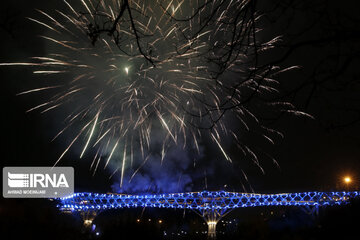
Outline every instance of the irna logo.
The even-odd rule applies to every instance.
[[[69,187],[69,185],[65,176],[65,174],[55,174],[57,173],[49,174],[42,174],[40,173],[34,174],[12,173],[8,172],[8,186],[12,188],[36,188],[38,187],[47,188],[49,185],[55,188],[64,187]]]
[[[53,198],[64,197],[73,194],[74,190],[74,169],[71,167],[3,167],[3,196],[6,198]]]

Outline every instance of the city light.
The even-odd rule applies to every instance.
[[[347,184],[351,183],[351,181],[352,181],[350,177],[348,177],[348,176],[344,178],[344,182]]]

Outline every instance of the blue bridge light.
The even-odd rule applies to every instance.
[[[293,193],[265,194],[243,193],[219,191],[203,191],[201,192],[175,193],[170,194],[148,195],[137,195],[119,194],[111,193],[107,194],[91,193],[76,193],[68,197],[60,198],[59,209],[64,210],[86,211],[88,208],[95,209],[110,209],[123,208],[142,207],[194,209],[199,211],[206,210],[217,209],[221,210],[250,207],[265,206],[321,206],[347,204],[351,198],[359,197],[360,193],[356,191],[352,192],[311,192]]]

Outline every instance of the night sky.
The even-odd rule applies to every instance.
[[[220,153],[210,152],[211,146],[204,146],[204,159],[199,165],[201,171],[191,170],[197,174],[191,190],[201,190],[205,188],[205,180],[209,190],[223,189],[228,190],[243,191],[242,186],[243,179],[240,173],[241,168],[247,173],[251,186],[255,192],[286,192],[340,189],[342,179],[346,174],[356,180],[360,178],[360,137],[359,57],[360,53],[359,39],[360,35],[359,17],[351,3],[338,5],[337,1],[273,1],[258,1],[258,10],[268,15],[258,23],[264,29],[259,35],[264,41],[278,35],[283,37],[277,48],[264,55],[261,60],[275,62],[282,68],[297,65],[301,67],[279,75],[280,87],[279,99],[289,101],[300,110],[312,115],[315,119],[286,115],[281,115],[273,119],[265,120],[270,125],[284,133],[285,137],[276,139],[275,145],[264,147],[259,143],[259,147],[278,161],[280,168],[264,157],[259,159],[265,171],[265,175],[250,161],[233,156],[234,164],[229,164]],[[42,114],[36,111],[26,114],[26,110],[42,101],[38,95],[15,96],[17,93],[36,87],[37,76],[33,75],[30,68],[0,66],[2,92],[1,97],[2,166],[51,166],[66,147],[66,135],[52,142],[51,140],[61,128],[63,116],[59,112]],[[44,28],[24,18],[38,16],[36,8],[51,13],[64,7],[61,1],[36,0],[30,1],[20,0],[2,1],[0,13],[0,62],[18,62],[35,55],[46,54],[48,46],[38,36],[44,34]],[[75,185],[77,191],[111,191],[111,185],[119,180],[115,177],[109,180],[110,170],[100,170],[93,177],[89,169],[92,158],[91,154],[80,160],[77,152],[70,151],[59,164],[63,166],[71,166],[75,168],[76,180]],[[208,176],[199,176],[206,170]],[[207,157],[218,161],[210,160],[206,162]]]
[[[295,116],[291,114],[273,114],[260,120],[267,126],[283,132],[284,138],[276,137],[273,145],[258,141],[256,127],[241,138],[257,150],[259,162],[265,173],[249,159],[240,154],[238,149],[230,139],[224,139],[227,151],[233,160],[230,164],[212,141],[206,140],[200,142],[201,155],[193,165],[193,149],[173,148],[165,158],[163,166],[155,158],[148,162],[131,184],[126,183],[129,177],[127,172],[123,189],[119,189],[120,172],[109,178],[121,162],[114,161],[105,170],[103,161],[94,176],[90,168],[96,149],[89,149],[81,160],[79,155],[86,139],[82,139],[72,147],[57,166],[72,166],[75,170],[75,191],[146,193],[213,190],[270,193],[312,191],[359,190],[360,184],[360,21],[356,1],[314,0],[256,0],[256,11],[263,17],[256,23],[261,30],[256,39],[263,43],[279,35],[281,37],[275,48],[266,51],[259,56],[259,64],[274,64],[283,69],[293,66],[298,68],[279,74],[276,78],[279,82],[278,93],[272,96],[272,101],[290,102],[300,111],[312,116]],[[119,239],[119,232],[124,239],[206,239],[206,233],[200,236],[198,232],[207,230],[206,223],[193,212],[176,209],[120,209],[101,213],[94,222],[100,235],[84,233],[80,216],[61,213],[49,199],[6,199],[0,198],[0,232],[3,239]],[[16,94],[38,87],[39,83],[55,84],[63,80],[54,75],[39,79],[31,67],[17,66],[0,66],[1,94],[1,166],[52,166],[77,133],[81,123],[52,142],[53,137],[65,126],[65,119],[72,106],[42,114],[38,111],[25,112],[31,108],[45,101],[52,95],[39,93],[20,95]],[[354,200],[348,205],[322,208],[318,216],[309,215],[299,207],[260,207],[234,210],[217,225],[218,239],[343,239],[358,233],[359,200]],[[38,36],[49,34],[43,27],[26,18],[45,19],[34,9],[39,9],[51,15],[57,10],[68,11],[62,0],[2,0],[0,10],[0,63],[26,62],[33,56],[44,56],[55,47]],[[343,180],[345,176],[351,177],[352,183],[347,187]],[[190,235],[174,238],[172,234],[179,234],[185,230]],[[240,126],[240,122],[232,121],[234,129]],[[248,181],[244,179],[242,172],[246,173]],[[67,0],[76,5],[77,0]],[[265,112],[269,109],[261,108]]]

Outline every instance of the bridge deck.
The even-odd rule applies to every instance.
[[[337,205],[348,203],[350,199],[360,196],[360,192],[356,191],[352,192],[311,192],[293,193],[265,194],[243,193],[219,191],[204,191],[200,192],[179,193],[169,194],[145,195],[132,195],[108,193],[109,194],[87,193],[76,193],[68,197],[60,198],[60,202],[58,206],[62,210],[80,211],[114,209],[119,208],[142,207],[171,208],[182,208],[198,210],[217,209],[229,209],[262,206],[321,206],[339,204]]]

